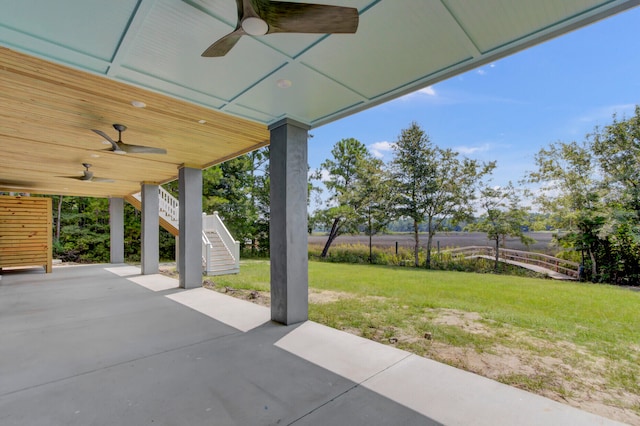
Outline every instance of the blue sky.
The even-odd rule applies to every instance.
[[[526,172],[534,169],[534,154],[554,141],[582,141],[594,128],[611,122],[613,112],[620,117],[632,115],[635,105],[640,103],[640,51],[637,44],[640,39],[640,6],[630,10],[458,76],[412,94],[312,130],[309,145],[309,163],[312,170],[317,169],[323,161],[331,156],[330,150],[338,140],[355,137],[386,162],[393,157],[389,144],[396,141],[401,131],[415,121],[425,130],[435,145],[456,150],[462,155],[482,161],[497,160],[497,167],[493,174],[493,182],[497,185],[504,185],[510,180],[516,183]]]

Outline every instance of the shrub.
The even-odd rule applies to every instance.
[[[333,246],[326,258],[321,258],[323,246],[319,245],[309,245],[309,259],[327,262],[361,264],[369,263],[369,246],[361,244],[341,244]],[[494,261],[482,258],[453,258],[448,251],[444,250],[439,252],[432,252],[431,269],[481,273],[494,273]],[[397,254],[394,247],[373,247],[371,263],[379,265],[413,267],[415,263],[413,249],[405,247],[399,247]],[[500,263],[498,273],[513,275],[542,277],[543,275],[512,265]],[[419,253],[419,264],[424,266],[426,259],[426,252],[421,249]]]

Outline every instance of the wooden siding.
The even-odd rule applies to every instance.
[[[7,267],[43,266],[48,274],[52,269],[52,207],[51,198],[10,196],[0,196],[0,269]]]

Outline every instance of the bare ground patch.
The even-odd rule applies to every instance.
[[[610,371],[624,368],[626,361],[621,360],[615,362],[593,355],[586,349],[565,341],[552,342],[531,336],[525,331],[509,327],[505,330],[498,330],[491,327],[491,321],[485,321],[479,313],[437,308],[429,313],[434,316],[432,323],[456,327],[468,333],[492,337],[498,332],[510,336],[506,344],[499,343],[502,339],[481,350],[473,347],[455,346],[434,340],[429,340],[407,330],[397,330],[397,345],[406,350],[420,348],[423,356],[508,384],[590,412],[633,425],[640,425],[640,395],[612,387],[607,378]]]

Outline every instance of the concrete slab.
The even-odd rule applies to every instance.
[[[197,342],[237,333],[235,329],[222,325],[214,328],[193,326],[193,321],[201,317],[195,312],[184,309],[163,297],[149,298],[150,292],[110,273],[99,267],[83,267],[65,268],[46,275],[13,275],[5,278],[0,286],[0,310],[2,317],[0,324],[0,395],[83,374],[108,366]],[[55,280],[55,275],[63,280]]]
[[[55,269],[52,274],[6,274],[0,284],[0,425],[140,425],[387,425],[482,424],[611,425],[616,423],[483,378],[310,322],[295,326],[281,326],[267,320],[270,310],[202,288],[169,294],[152,292],[98,265]],[[188,307],[208,311],[211,317]],[[246,323],[236,318],[254,318]]]
[[[121,266],[107,267],[104,269],[119,276],[132,276],[141,274],[141,269],[136,266],[125,265]]]
[[[561,425],[613,425],[618,423],[530,393],[497,382],[492,380],[415,355],[414,354],[361,384],[368,389],[402,404],[443,424],[450,425],[475,425],[479,426],[510,425],[528,426]]]
[[[379,425],[398,426],[432,426],[441,425],[441,423],[403,406],[402,410],[397,409],[398,405],[394,401],[387,399],[381,399],[373,392],[362,387],[355,387],[339,397],[320,407],[297,421],[294,425],[345,425],[344,420],[349,419],[349,426],[359,425],[364,426]],[[372,399],[376,399],[376,405],[371,404]],[[355,410],[357,415],[352,414]]]
[[[308,321],[275,343],[276,346],[324,368],[358,383],[362,382],[386,369],[410,355],[410,353],[356,336],[322,325]]]
[[[43,275],[5,279],[0,285],[0,336],[2,343],[0,354],[0,425],[132,425],[147,424],[170,425],[243,425],[309,424],[310,414],[322,425],[322,408],[351,393],[357,384],[276,347],[274,343],[295,329],[269,322],[244,333],[177,303],[161,294],[149,291],[101,268],[81,267],[69,274],[70,268],[55,279],[48,279]],[[357,404],[343,403],[340,407],[340,424],[368,424],[369,414],[361,409],[366,405],[386,407],[381,419],[389,424],[396,418],[412,417],[415,424],[429,424],[429,419],[370,391],[360,393]]]
[[[197,288],[172,294],[167,296],[168,298],[244,332],[251,330],[270,321],[270,310],[268,308],[244,301],[210,290],[203,288]]]
[[[179,287],[179,283],[177,279],[168,277],[161,274],[152,274],[148,275],[131,276],[127,278],[128,280],[148,289],[156,292],[168,290],[172,289],[176,289]]]

